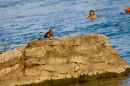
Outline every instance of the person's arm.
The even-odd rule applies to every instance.
[[[99,18],[98,14],[97,16],[96,14],[97,18]]]
[[[90,19],[90,16],[88,16],[87,19]]]

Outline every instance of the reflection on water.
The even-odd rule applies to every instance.
[[[117,77],[115,78],[109,78],[101,79],[97,80],[87,81],[80,83],[78,83],[70,85],[62,85],[65,86],[130,86],[130,78],[126,77]]]

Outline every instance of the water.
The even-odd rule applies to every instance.
[[[130,7],[130,0],[0,0],[0,44],[5,44],[9,42],[13,43],[12,44],[9,49],[10,50],[11,50],[17,47],[21,47],[21,46],[25,45],[32,40],[39,38],[40,36],[43,37],[44,35],[48,30],[48,29],[52,28],[54,32],[54,38],[61,37],[67,37],[75,35],[83,35],[97,33],[106,35],[114,48],[118,51],[123,59],[130,65],[130,18],[130,14],[126,14],[124,10],[126,7]],[[95,13],[99,15],[99,18],[94,20],[89,20],[85,18],[89,15],[89,10],[92,10],[91,9],[95,11]],[[122,85],[128,86],[129,83],[130,85],[130,79],[127,79],[125,83]],[[1,51],[3,51],[2,48]]]

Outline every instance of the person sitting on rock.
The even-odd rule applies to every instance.
[[[51,39],[53,35],[53,33],[52,29],[49,29],[49,33],[48,31],[44,36],[44,38]]]
[[[92,10],[90,10],[89,16],[86,18],[91,19],[99,18],[98,17],[98,15],[93,13],[95,12]]]

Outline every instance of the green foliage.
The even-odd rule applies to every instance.
[[[4,44],[0,44],[1,48],[1,51],[4,52],[8,50],[12,43],[10,42]]]

